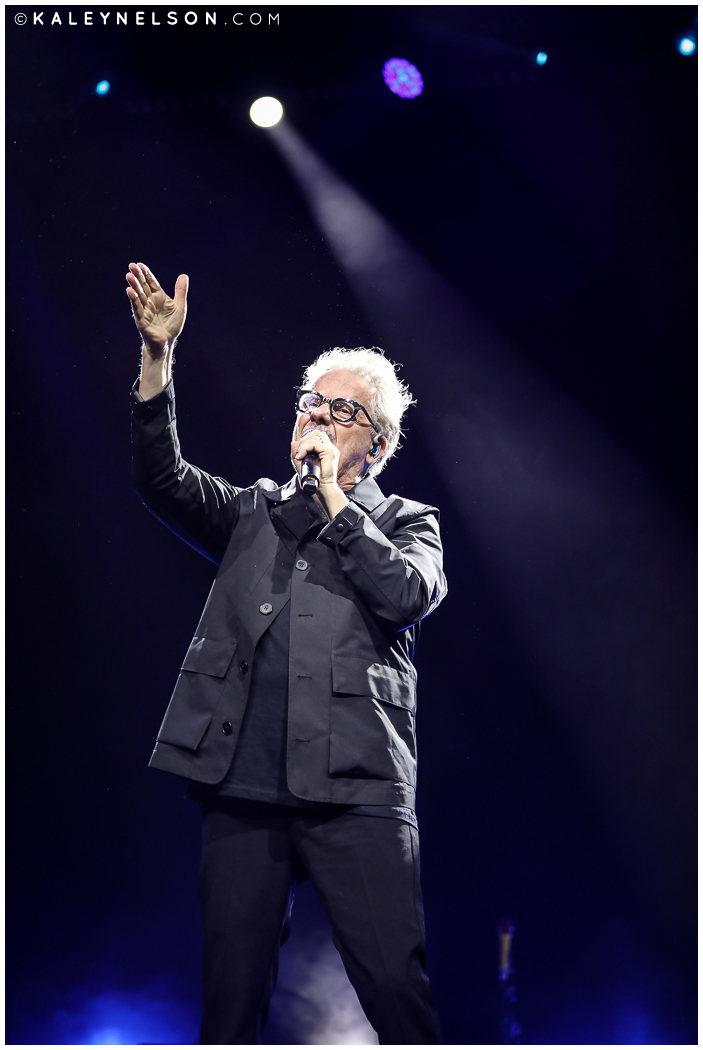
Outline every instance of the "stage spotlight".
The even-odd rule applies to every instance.
[[[696,41],[691,35],[686,35],[681,38],[678,44],[678,48],[681,54],[687,56],[693,54],[696,49]]]
[[[413,98],[421,94],[424,86],[421,74],[417,68],[407,60],[398,58],[392,58],[385,63],[383,69],[384,80],[391,91],[403,98]]]
[[[283,108],[280,102],[275,98],[266,96],[258,99],[253,103],[250,109],[250,116],[253,122],[261,127],[271,127],[277,124],[281,119],[283,115]]]
[[[536,56],[536,63],[541,66],[547,62],[547,54],[544,52],[539,52]]]
[[[101,80],[97,85],[95,89],[96,93],[100,95],[105,95],[109,91],[110,87],[110,83],[106,80]]]

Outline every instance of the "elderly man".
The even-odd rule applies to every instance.
[[[203,804],[204,824],[199,889],[204,931],[202,1044],[255,1044],[260,1039],[275,978],[279,945],[285,937],[296,879],[311,877],[330,920],[334,942],[368,1019],[384,1044],[436,1044],[439,1036],[425,969],[425,945],[414,799],[416,777],[414,648],[420,620],[436,607],[446,592],[436,509],[395,496],[385,497],[373,479],[397,448],[402,416],[412,398],[381,351],[336,349],[323,354],[308,370],[298,392],[291,455],[297,473],[283,487],[265,478],[244,489],[203,473],[182,458],[176,432],[171,364],[174,345],[185,323],[188,277],[180,276],[171,300],[146,265],[130,263],[127,292],[143,343],[142,371],[133,391],[134,484],[140,497],[162,522],[220,567],[158,735],[150,765],[188,778],[188,795]],[[319,487],[311,496],[300,483],[301,464],[310,456],[319,460]]]

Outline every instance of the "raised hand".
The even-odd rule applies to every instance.
[[[168,296],[148,267],[142,263],[130,263],[126,278],[128,285],[126,291],[130,301],[135,322],[147,349],[153,356],[159,356],[172,348],[184,325],[187,309],[188,276],[183,274],[178,277],[173,298]]]

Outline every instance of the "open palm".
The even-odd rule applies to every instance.
[[[142,263],[130,263],[126,279],[128,283],[127,292],[131,305],[135,323],[146,345],[155,349],[161,349],[172,344],[182,331],[186,319],[187,305],[188,277],[184,273],[178,277],[173,298],[168,296],[148,267]]]

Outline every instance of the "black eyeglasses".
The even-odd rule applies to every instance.
[[[328,398],[313,390],[305,390],[297,387],[298,395],[296,403],[296,412],[310,413],[325,403],[329,404],[331,418],[338,422],[345,423],[353,421],[360,410],[364,413],[375,431],[379,430],[363,405],[350,399],[336,398]]]

